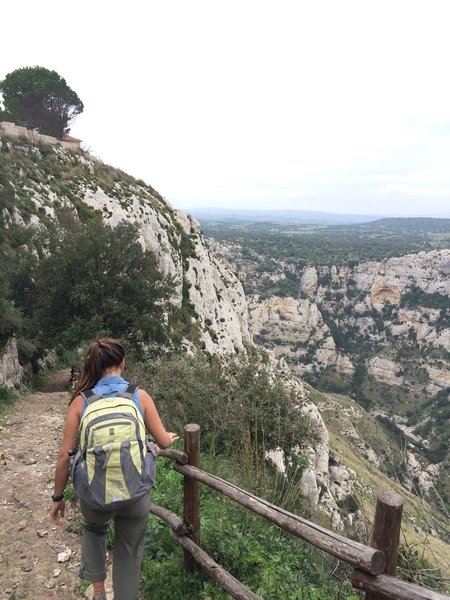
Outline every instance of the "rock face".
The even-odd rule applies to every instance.
[[[297,269],[294,265],[280,264],[263,282],[271,280],[275,290],[282,277],[297,281],[297,291],[290,294],[268,296],[258,293],[261,277],[239,258],[236,248],[222,246],[221,251],[241,274],[246,287],[256,291],[249,299],[249,327],[255,341],[274,351],[276,355],[285,359],[297,374],[313,373],[317,376],[329,369],[352,378],[362,349],[365,357],[363,366],[372,378],[381,383],[392,386],[420,387],[428,393],[434,393],[449,386],[448,374],[450,345],[450,249],[436,250],[387,259],[381,262],[368,262],[352,266],[326,266]],[[402,357],[401,348],[410,345],[417,374],[422,380],[415,379]],[[439,298],[447,300],[447,305],[438,302]],[[442,349],[433,354],[431,348]]]
[[[303,357],[312,352],[325,364],[336,359],[336,354],[334,341],[330,335],[330,330],[323,320],[317,304],[307,299],[297,299],[289,297],[272,297],[261,300],[258,296],[254,296],[249,303],[250,331],[260,343],[269,342],[272,350],[276,356],[282,356],[288,359],[295,369],[295,358],[300,364]],[[288,347],[289,355],[285,354]]]
[[[395,362],[385,358],[376,356],[368,361],[368,373],[378,380],[389,385],[401,386],[404,378],[398,375],[398,366]]]
[[[245,342],[251,342],[247,319],[247,305],[242,285],[234,273],[213,256],[206,245],[200,231],[200,226],[196,221],[181,211],[174,211],[166,205],[163,212],[160,206],[150,202],[143,207],[141,198],[136,194],[128,200],[126,207],[122,206],[120,200],[108,195],[99,188],[94,192],[86,190],[83,200],[92,208],[103,211],[105,221],[115,226],[124,221],[137,224],[143,249],[153,252],[157,258],[159,268],[163,274],[173,276],[178,284],[178,292],[174,298],[176,304],[181,305],[183,284],[188,289],[189,297],[199,329],[201,341],[207,351],[213,354],[232,353],[242,350]],[[183,237],[189,240],[189,256],[184,256],[179,248]]]
[[[313,505],[318,505],[320,497],[320,486],[326,486],[329,482],[329,435],[322,418],[317,408],[314,404],[308,404],[303,408],[302,413],[307,416],[315,422],[317,429],[318,438],[314,446],[307,448],[305,455],[309,464],[302,475],[301,486],[302,493],[308,498]]]
[[[16,340],[14,338],[10,338],[3,349],[0,354],[0,385],[9,388],[19,385],[22,377],[22,368],[19,363]]]
[[[155,205],[154,198],[144,190],[145,199],[139,195],[139,189],[135,190],[125,204],[120,198],[120,194],[125,191],[120,184],[116,187],[115,195],[106,193],[100,186],[95,189],[85,188],[83,196],[83,201],[92,208],[102,212],[104,221],[108,223],[113,227],[124,221],[133,223],[138,225],[141,243],[144,249],[153,252],[157,258],[159,267],[163,274],[176,276],[180,274],[182,257],[174,246],[174,228],[177,216],[174,211],[164,212],[157,209],[162,207],[163,203]]]
[[[421,496],[425,498],[429,497],[431,492],[435,489],[435,484],[439,477],[440,471],[439,466],[433,464],[425,465],[423,461],[418,458],[413,452],[406,452],[405,465],[406,469],[405,475],[404,486],[410,490],[417,487]]]
[[[402,293],[413,285],[429,294],[438,293],[444,295],[450,295],[450,281],[448,276],[450,268],[450,249],[425,252],[390,258],[383,262],[362,263],[353,270],[353,277],[358,288],[365,291],[370,289],[372,304],[379,305],[384,302],[384,295],[393,304],[397,304]]]
[[[314,443],[306,446],[298,444],[291,449],[291,454],[306,461],[307,465],[302,472],[300,482],[300,490],[302,494],[314,507],[318,507],[329,515],[335,529],[342,529],[348,520],[348,516],[344,519],[339,508],[338,502],[352,494],[353,483],[357,475],[341,465],[337,467],[330,464],[330,441],[328,432],[318,406],[309,400],[308,393],[300,380],[292,376],[291,370],[283,367],[272,358],[271,362],[275,377],[281,378],[295,396],[297,405],[293,418],[307,419],[311,424],[314,431]],[[278,447],[266,452],[266,458],[272,462],[280,473],[289,480],[292,456],[287,457],[282,449]]]
[[[334,528],[341,530],[347,524],[351,524],[359,516],[354,514],[343,514],[339,507],[339,503],[352,495],[354,484],[357,479],[356,473],[343,465],[330,465],[330,444],[329,435],[318,407],[314,404],[306,401],[300,409],[300,415],[314,423],[316,437],[314,445],[307,446],[301,450],[295,446],[292,450],[293,454],[297,453],[307,460],[307,465],[301,474],[300,489],[303,496],[308,499],[312,506],[317,507],[329,515]],[[281,448],[277,448],[267,453],[267,457],[277,468],[279,472],[289,479],[288,460]]]
[[[316,295],[318,286],[318,276],[317,271],[315,267],[310,267],[304,269],[301,276],[300,283],[300,287],[306,292],[309,297],[313,297]]]

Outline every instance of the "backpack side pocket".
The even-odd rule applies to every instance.
[[[142,477],[144,482],[149,486],[149,490],[154,485],[156,477],[156,468],[157,452],[152,444],[147,444],[147,452],[144,458],[144,466],[143,473]]]

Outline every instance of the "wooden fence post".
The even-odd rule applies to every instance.
[[[199,489],[199,482],[187,476],[184,476],[184,482],[183,486],[184,492],[184,522],[187,532],[188,537],[194,541],[198,546],[200,542],[200,512]],[[184,438],[185,452],[188,457],[188,464],[199,468],[200,456],[200,426],[196,424],[187,424],[184,428]],[[197,565],[190,551],[184,550],[184,568],[188,571],[196,571]]]
[[[372,547],[384,552],[386,557],[386,565],[383,574],[394,576],[396,575],[397,559],[400,537],[400,530],[403,507],[403,498],[398,494],[391,491],[385,491],[378,494],[371,544]],[[366,600],[384,600],[387,596],[374,592],[366,592]]]

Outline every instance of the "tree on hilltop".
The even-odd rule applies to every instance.
[[[84,107],[82,102],[76,93],[67,84],[65,80],[55,71],[49,70],[43,67],[36,66],[17,69],[6,75],[0,83],[0,92],[3,97],[4,110],[0,114],[3,120],[8,120],[32,129],[36,129],[43,134],[50,135],[60,139],[70,131],[68,124],[72,119],[83,111]]]

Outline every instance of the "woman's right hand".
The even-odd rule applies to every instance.
[[[179,437],[176,433],[170,432],[168,432],[169,438],[170,436],[170,441],[169,445],[173,445],[171,444],[180,438]]]

